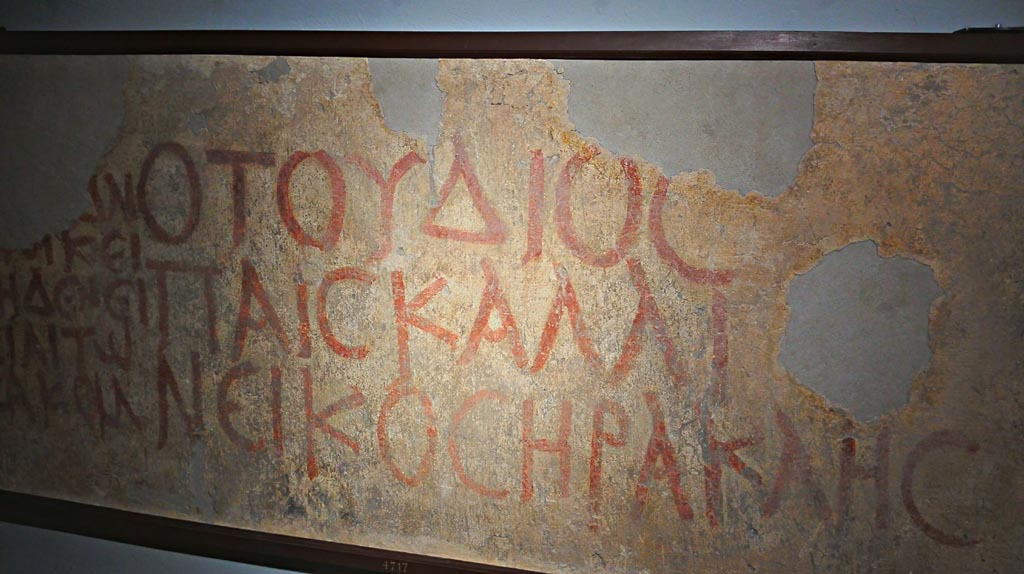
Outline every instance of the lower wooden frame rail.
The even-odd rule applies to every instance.
[[[38,527],[171,551],[278,568],[314,573],[371,572],[414,574],[538,574],[531,571],[310,539],[209,524],[115,509],[8,491],[0,489],[0,521]]]

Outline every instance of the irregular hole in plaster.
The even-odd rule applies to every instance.
[[[579,133],[596,138],[613,153],[641,157],[658,165],[669,177],[684,171],[711,170],[720,186],[744,193],[755,191],[768,196],[779,196],[795,179],[800,161],[812,144],[810,136],[817,79],[812,62],[624,62],[552,60],[554,65],[570,83],[568,114]]]
[[[372,58],[368,60],[371,74],[373,92],[383,111],[386,125],[394,131],[405,132],[425,139],[431,149],[438,142],[443,105],[443,95],[437,84],[438,59],[418,59]]]
[[[4,183],[0,196],[0,248],[28,248],[47,234],[67,229],[88,207],[87,184],[97,165],[116,139],[123,119],[123,86],[128,76],[130,59],[125,57],[79,56],[5,56],[0,62],[0,123],[3,127],[3,152],[0,156],[0,175]]]
[[[810,271],[793,279],[787,298],[791,315],[781,344],[780,361],[800,382],[862,421],[871,420],[898,409],[908,403],[913,379],[930,361],[931,353],[928,343],[928,323],[931,304],[942,292],[927,265],[905,258],[881,258],[873,241],[865,241],[851,244],[826,256]]]

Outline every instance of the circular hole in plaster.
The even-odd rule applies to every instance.
[[[803,384],[862,421],[878,418],[907,404],[914,378],[930,361],[931,353],[928,343],[928,323],[931,304],[942,292],[927,265],[905,258],[881,258],[873,241],[853,243],[826,256],[810,271],[793,279],[787,298],[790,314],[779,357],[782,364]]]

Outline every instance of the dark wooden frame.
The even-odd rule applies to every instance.
[[[555,58],[623,60],[827,60],[989,63],[1024,63],[1024,34],[1017,31],[973,31],[969,33],[939,34],[819,32],[485,32],[351,32],[225,31],[0,32],[0,54],[68,54],[91,55],[142,54],[207,54],[432,58]],[[0,490],[0,520],[179,552],[281,568],[314,572],[337,572],[341,569],[376,572],[398,571],[425,574],[470,572],[504,574],[527,573],[521,570],[193,522]]]
[[[758,60],[848,60],[935,62],[1024,63],[1024,34],[1017,31],[971,31],[967,33],[904,33],[729,31],[564,32],[334,32],[278,31],[208,31],[24,32],[0,31],[0,54],[209,54],[429,58],[555,58],[629,60],[753,59]]]
[[[538,574],[524,570],[407,553],[208,524],[0,490],[0,521],[8,522],[178,552],[303,572],[341,574],[348,572],[382,572],[416,574]]]

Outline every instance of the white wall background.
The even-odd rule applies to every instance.
[[[979,27],[1024,25],[1024,1],[1018,0],[572,0],[557,2],[541,0],[179,0],[171,2],[151,0],[0,0],[0,25],[10,29],[247,29],[487,31],[500,30],[799,30],[949,32],[966,26]]]

